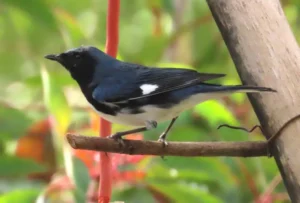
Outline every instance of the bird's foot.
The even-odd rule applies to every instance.
[[[125,144],[123,139],[122,138],[123,134],[116,132],[118,133],[113,134],[109,136],[108,137],[108,138],[113,139],[119,143],[119,145],[123,147]]]
[[[168,144],[168,142],[166,140],[166,135],[167,135],[165,132],[163,133],[159,136],[158,142],[161,142],[163,146],[164,149]],[[165,160],[164,156],[162,154],[161,158],[164,160]]]
[[[166,140],[166,133],[165,132],[163,133],[159,136],[158,142],[161,142],[163,146],[164,149],[168,144],[168,142]]]
[[[147,131],[148,130],[155,129],[157,126],[157,122],[155,121],[146,121],[145,123]]]
[[[271,148],[272,148],[271,144],[272,144],[268,139],[267,141],[267,154],[268,158],[271,158],[273,156]]]

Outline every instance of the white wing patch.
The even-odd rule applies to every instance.
[[[142,94],[145,95],[150,93],[154,91],[159,87],[158,85],[150,84],[144,84],[140,86],[141,91],[142,89]]]

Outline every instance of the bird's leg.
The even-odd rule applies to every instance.
[[[126,131],[118,132],[114,134],[109,136],[108,138],[114,139],[120,141],[118,142],[122,142],[122,136],[123,136],[135,133],[142,132],[152,129],[157,127],[157,122],[155,121],[148,121],[145,123],[146,127],[143,127],[130,130]]]
[[[148,130],[153,129],[157,127],[157,122],[155,121],[146,121],[145,123],[147,131]]]
[[[138,128],[126,131],[118,132],[114,134],[109,136],[109,138],[116,139],[116,140],[121,139],[123,138],[121,137],[129,134],[131,134],[145,131],[148,129],[145,127],[140,127],[142,128]]]
[[[178,117],[176,117],[172,119],[169,125],[165,131],[160,135],[158,141],[161,142],[162,142],[163,146],[164,147],[168,145],[167,141],[166,140],[168,134],[173,125]]]

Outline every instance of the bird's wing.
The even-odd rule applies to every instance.
[[[100,102],[108,102],[115,103],[144,98],[163,93],[195,85],[208,80],[214,79],[225,76],[225,74],[221,74],[199,73],[193,70],[173,68],[149,68],[142,66],[133,68],[135,69],[131,71],[127,70],[120,74],[120,75],[124,74],[121,80],[114,77],[109,78],[105,81],[101,82],[93,91],[93,98]],[[130,78],[131,80],[126,80],[126,78]]]

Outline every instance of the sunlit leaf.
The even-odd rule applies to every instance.
[[[23,190],[25,190],[35,188],[41,188],[46,184],[41,182],[33,180],[28,180],[27,177],[22,177],[16,176],[19,178],[6,177],[2,177],[0,182],[1,192],[2,194],[7,193],[18,190],[18,191]]]
[[[12,7],[8,9],[10,18],[11,18],[12,24],[14,25],[14,29],[16,32],[16,33],[18,36],[27,35],[30,28],[31,22],[30,24],[31,18],[32,16],[27,12],[21,9],[13,7]]]
[[[237,120],[234,116],[224,105],[217,101],[213,100],[208,100],[210,101],[207,101],[197,105],[194,109],[195,113],[205,118],[211,125],[212,126],[218,126],[218,124],[224,124],[224,123],[232,125],[238,125],[238,121]]]
[[[173,68],[179,68],[192,69],[196,69],[191,66],[187,64],[177,63],[170,63],[164,62],[166,63],[158,63],[157,65],[158,67]]]
[[[230,94],[229,97],[233,101],[238,104],[240,104],[244,103],[247,97],[248,96],[244,93],[233,93],[235,94]],[[223,85],[236,85],[241,84],[240,80],[227,77],[223,80]]]
[[[295,23],[297,20],[299,16],[299,6],[297,9],[297,6],[292,4],[288,4],[290,5],[285,6],[284,9],[285,14],[287,18],[290,23]]]
[[[71,120],[71,110],[64,95],[62,87],[58,86],[56,82],[54,77],[52,77],[51,73],[48,72],[44,66],[41,70],[42,81],[43,83],[44,97],[45,103],[50,113],[54,116],[56,123],[56,130],[58,130],[59,134],[64,134],[68,128],[69,125]]]
[[[39,173],[47,171],[45,170],[47,169],[43,166],[39,164],[34,161],[29,159],[25,159],[12,156],[0,156],[0,166],[1,164],[0,171],[0,176],[5,177],[25,176],[32,173]]]
[[[19,202],[26,203],[31,203],[35,202],[40,192],[40,189],[25,189],[23,190],[17,190],[4,194],[3,193],[0,197],[0,203],[15,203]]]
[[[190,141],[202,141],[206,139],[207,139],[207,135],[206,131],[203,130],[198,127],[195,126],[190,124],[190,125],[177,126],[173,128],[171,134],[170,132],[170,136],[169,140],[176,141],[185,141],[183,142]]]
[[[87,10],[87,11],[82,12],[78,19],[79,25],[80,26],[82,31],[86,37],[86,38],[90,38],[94,36],[97,26],[97,17],[96,13],[91,10]]]

